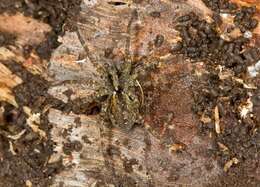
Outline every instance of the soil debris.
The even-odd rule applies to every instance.
[[[206,5],[207,6],[215,12],[226,12],[231,13],[237,10],[238,6],[234,3],[233,3],[228,0],[203,0],[203,1]]]
[[[237,11],[234,18],[234,22],[237,27],[239,27],[240,31],[244,33],[248,30],[251,30],[256,28],[258,24],[258,23],[257,19],[253,18],[253,16],[256,12],[256,6],[248,7],[243,6],[238,12]]]
[[[14,44],[14,42],[16,38],[15,36],[9,33],[4,32],[0,32],[0,47],[8,45],[10,45]]]
[[[8,61],[9,62],[3,62],[6,67],[17,76],[21,78],[22,82],[14,87],[14,94],[17,101],[17,107],[5,102],[0,102],[2,119],[0,127],[0,152],[1,158],[0,181],[1,179],[0,187],[3,183],[6,186],[26,186],[28,179],[34,186],[47,186],[50,184],[52,175],[58,171],[62,166],[57,164],[55,168],[46,164],[50,156],[53,152],[53,142],[51,141],[49,133],[51,126],[48,121],[46,114],[36,114],[44,108],[44,103],[39,101],[42,97],[47,96],[46,91],[47,91],[46,87],[47,81],[45,81],[37,75],[33,75],[17,63]],[[22,91],[15,92],[20,89]],[[35,89],[35,92],[30,91]]]
[[[211,22],[201,19],[193,12],[178,18],[179,24],[175,27],[180,33],[182,40],[177,43],[172,49],[173,54],[182,54],[193,63],[203,62],[204,72],[200,74],[195,74],[197,81],[194,81],[192,88],[194,101],[193,110],[201,120],[201,124],[199,127],[201,135],[213,137],[218,147],[215,151],[216,158],[227,173],[213,186],[239,186],[248,185],[255,186],[259,182],[257,177],[251,177],[250,173],[257,170],[257,167],[250,165],[249,162],[259,163],[259,147],[256,143],[259,136],[259,123],[257,119],[258,114],[253,111],[254,106],[251,100],[251,96],[257,92],[259,85],[252,85],[253,81],[247,71],[247,67],[252,64],[256,64],[260,59],[260,54],[259,47],[249,46],[250,38],[243,35],[227,40],[223,38],[219,28],[222,23],[220,14],[223,13],[234,15],[234,21],[235,25],[242,32],[252,31],[257,26],[258,21],[253,17],[256,11],[256,7],[240,7],[235,4],[228,1],[220,1],[202,0],[214,13],[218,19]],[[241,177],[241,171],[246,171]]]

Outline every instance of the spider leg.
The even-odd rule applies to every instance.
[[[136,9],[134,9],[131,13],[131,17],[129,23],[128,21],[127,29],[126,34],[127,32],[126,41],[125,48],[125,52],[126,60],[128,61],[132,61],[130,55],[131,38],[131,30],[133,22],[138,18],[138,13]]]
[[[129,52],[131,41],[131,28],[134,21],[138,16],[138,13],[136,9],[132,11],[130,20],[127,26],[127,32],[126,30],[127,35],[126,38],[125,53],[126,56],[130,56],[130,50]]]
[[[107,72],[109,76],[111,82],[114,90],[117,91],[118,91],[119,87],[119,82],[118,71],[114,65],[109,66],[107,68]]]
[[[77,26],[76,33],[78,38],[84,50],[85,54],[89,59],[90,61],[97,69],[99,71],[102,73],[105,73],[106,71],[102,65],[95,61],[95,59],[91,54],[89,49],[86,43],[81,35],[78,27]]]
[[[143,89],[141,85],[137,79],[136,82],[136,83],[140,90],[141,94],[141,107],[143,105],[144,101],[144,94]]]
[[[116,92],[114,92],[111,98],[111,110],[113,114],[115,114],[117,110],[116,108],[117,106],[117,97]]]
[[[126,32],[127,34],[125,44],[125,60],[120,64],[119,69],[120,74],[117,74],[117,76],[121,86],[123,89],[124,90],[130,86],[127,83],[129,82],[129,78],[130,78],[133,67],[132,61],[133,61],[130,54],[131,35],[131,30],[133,22],[137,19],[138,15],[138,13],[136,9],[135,9],[131,12],[131,16],[127,26]]]

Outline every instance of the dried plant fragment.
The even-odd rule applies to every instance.
[[[8,135],[7,137],[13,140],[17,140],[21,138],[21,136],[27,131],[25,129],[23,130],[19,133],[15,135]]]
[[[176,144],[171,145],[170,149],[169,147],[170,152],[177,152],[182,150],[185,149],[186,146],[184,144],[178,143],[174,143]]]
[[[17,54],[12,51],[11,50],[4,47],[0,47],[0,60],[6,61],[9,60],[15,60],[17,62],[22,62],[24,61],[24,57],[20,54]]]
[[[203,113],[200,119],[200,121],[204,123],[205,124],[209,123],[213,120],[211,118]]]
[[[25,185],[26,183],[26,187],[32,187],[33,186],[31,181],[30,180],[26,180]]]
[[[1,83],[5,83],[9,86],[8,87],[12,88],[22,83],[22,79],[17,76],[10,71],[6,66],[0,63],[0,81]]]
[[[241,79],[236,77],[232,77],[233,80],[243,85],[244,88],[249,89],[256,89],[258,88],[254,85],[245,83],[244,80]]]
[[[12,93],[11,89],[10,89],[3,85],[0,85],[0,100],[3,101],[7,102],[11,104],[16,107],[18,107],[18,105],[16,101],[15,102],[15,98]]]
[[[3,124],[4,122],[4,115],[3,115],[5,110],[4,107],[0,107],[0,126],[2,122]]]
[[[9,148],[10,152],[14,155],[16,155],[16,152],[14,150],[13,144],[10,140],[9,143]]]
[[[239,162],[240,161],[236,158],[233,158],[227,162],[224,166],[224,171],[227,172],[233,164],[238,164]]]
[[[246,102],[246,103],[241,104],[239,108],[241,118],[243,118],[243,119],[247,117],[248,113],[252,112],[253,110],[253,104],[250,98],[248,98]]]
[[[227,146],[219,142],[218,141],[218,145],[223,152],[228,151],[229,150]]]
[[[214,110],[215,124],[215,130],[217,134],[220,134],[221,132],[220,126],[219,111],[218,106],[216,106]]]
[[[17,76],[10,71],[7,67],[0,63],[0,101],[4,101],[9,103],[16,107],[18,107],[18,105],[12,92],[12,88],[22,83],[22,80]]]
[[[33,114],[32,115],[31,110],[30,108],[25,106],[26,107],[23,107],[24,112],[30,117],[26,120],[28,125],[29,125],[34,132],[39,134],[41,136],[39,137],[46,138],[46,132],[42,130],[39,128],[40,120],[40,113]]]

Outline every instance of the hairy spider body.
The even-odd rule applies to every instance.
[[[110,121],[112,126],[121,128],[126,130],[130,130],[134,124],[139,123],[141,119],[139,112],[141,105],[140,99],[138,97],[136,88],[138,87],[137,82],[138,82],[137,78],[138,74],[132,66],[132,61],[124,61],[118,63],[112,62],[105,65],[105,79],[106,83],[104,88],[99,90],[97,96],[104,98],[106,99],[102,103],[101,117],[104,117]]]

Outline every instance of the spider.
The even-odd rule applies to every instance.
[[[119,62],[112,61],[108,59],[104,59],[104,62],[97,62],[92,58],[88,48],[80,33],[77,28],[77,35],[84,49],[85,56],[86,54],[91,62],[99,71],[103,75],[102,80],[103,81],[102,85],[98,85],[99,88],[94,97],[93,100],[97,101],[98,100],[101,104],[101,116],[109,120],[112,127],[117,127],[129,131],[136,124],[140,124],[142,120],[140,113],[140,109],[144,101],[144,95],[142,87],[138,80],[138,76],[140,75],[140,72],[145,72],[149,68],[157,63],[158,65],[158,61],[151,62],[145,63],[146,60],[138,61],[137,63],[133,61],[129,54],[130,38],[131,37],[127,37],[125,49],[125,59]],[[129,36],[132,21],[137,14],[137,11],[134,11],[128,25],[127,30]]]

